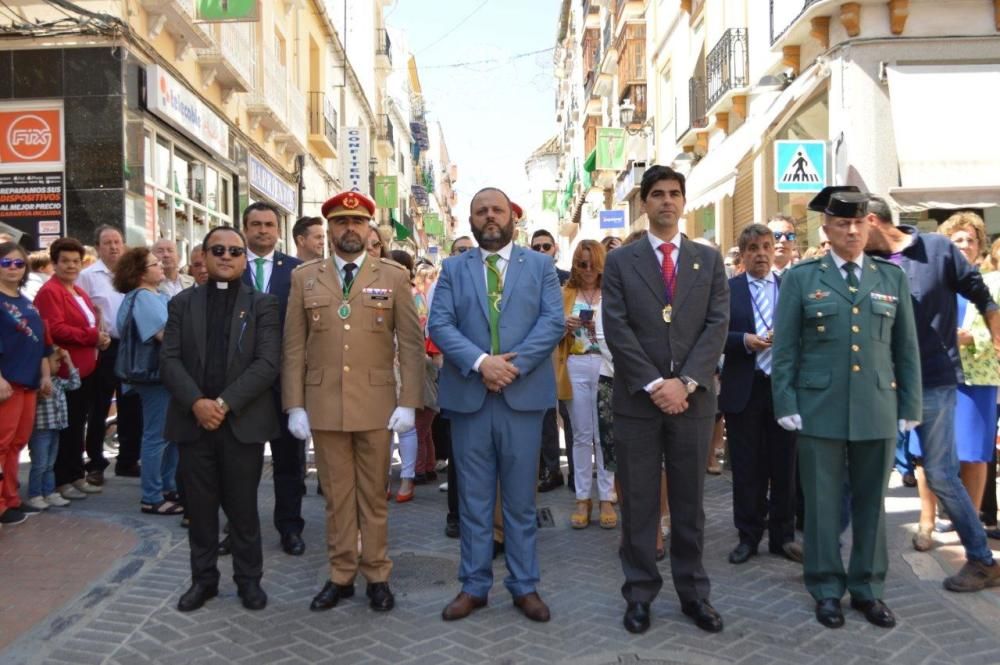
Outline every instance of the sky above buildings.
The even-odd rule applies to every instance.
[[[415,56],[429,119],[440,121],[452,161],[458,165],[459,177],[456,186],[459,196],[456,212],[461,228],[467,225],[469,197],[484,186],[496,186],[506,191],[513,200],[526,203],[527,180],[524,165],[529,155],[555,133],[554,106],[553,48],[556,40],[559,0],[399,0],[385,12],[387,25],[405,31],[408,45]]]

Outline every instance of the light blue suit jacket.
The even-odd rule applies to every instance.
[[[560,286],[551,257],[514,245],[505,277],[500,318],[500,353],[517,352],[513,363],[521,373],[502,393],[509,408],[520,411],[546,410],[556,404],[555,376],[552,364],[552,353],[565,332]],[[458,413],[474,413],[482,407],[487,393],[480,374],[474,370],[475,361],[484,353],[489,353],[491,344],[483,253],[478,248],[445,260],[436,286],[428,324],[429,336],[443,353],[444,365],[439,376],[439,403],[442,409]]]

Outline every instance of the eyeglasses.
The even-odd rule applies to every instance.
[[[8,268],[12,267],[20,269],[25,266],[25,261],[22,259],[1,258],[0,261],[0,267],[4,268]]]
[[[781,241],[783,237],[790,242],[795,242],[797,235],[795,232],[780,232],[776,231],[773,233],[775,241]]]
[[[575,263],[575,267],[581,270],[589,270],[593,267],[595,267],[593,263],[584,261]]]
[[[546,252],[551,251],[554,245],[551,243],[537,243],[539,244],[534,244],[530,247],[535,251],[542,252]]]
[[[230,257],[237,258],[243,256],[246,251],[244,247],[236,246],[213,245],[208,249],[214,257],[221,257],[225,255],[228,250],[228,252]]]

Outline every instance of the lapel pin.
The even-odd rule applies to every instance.
[[[699,270],[700,268],[700,264],[696,263],[694,263],[692,267],[693,267],[694,270]]]
[[[820,267],[821,270],[825,270],[828,268],[828,264],[824,262],[821,262],[819,267]]]
[[[284,263],[280,260],[278,260],[277,263],[278,266],[282,266],[283,264]]]
[[[876,271],[877,269],[876,265],[874,263],[870,263],[872,264],[869,264],[872,271]]]
[[[241,310],[239,317],[242,320],[245,316],[246,312]]]

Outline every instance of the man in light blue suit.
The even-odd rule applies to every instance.
[[[470,225],[480,248],[446,259],[436,287],[429,319],[429,335],[445,356],[439,379],[439,404],[451,421],[454,458],[458,477],[461,550],[459,577],[463,589],[441,614],[446,621],[460,619],[486,604],[493,581],[493,517],[499,479],[509,575],[504,582],[518,608],[531,620],[547,622],[551,613],[535,591],[540,575],[536,549],[535,491],[543,414],[557,398],[551,356],[565,329],[558,278],[551,258],[512,244],[514,225],[509,198],[499,189],[487,188],[474,195],[470,208]]]

